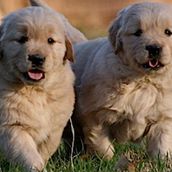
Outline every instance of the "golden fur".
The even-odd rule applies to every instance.
[[[9,15],[4,18],[0,27],[0,111],[0,149],[8,159],[24,166],[27,171],[40,171],[43,169],[51,155],[55,152],[59,145],[64,127],[65,127],[70,117],[73,110],[74,98],[73,84],[74,80],[74,76],[69,63],[68,60],[73,61],[73,53],[71,44],[67,36],[62,18],[51,9],[43,7],[27,7],[29,8],[22,9]]]
[[[57,14],[61,19],[62,20],[65,27],[64,26],[67,35],[71,42],[74,43],[78,43],[84,41],[88,40],[87,39],[83,33],[82,33],[77,29],[71,25],[71,24],[65,16],[60,13],[56,12],[56,16]],[[39,0],[29,0],[31,5],[34,6],[41,6],[45,8],[49,8],[49,6],[46,6],[48,5],[43,2],[45,1]]]
[[[75,45],[76,55],[76,62],[73,67],[77,78],[76,83],[77,103],[75,116],[81,123],[85,137],[85,142],[88,152],[92,153],[96,152],[106,158],[111,158],[114,154],[113,141],[123,142],[128,140],[133,141],[137,141],[146,135],[147,141],[147,147],[149,154],[153,156],[171,154],[172,150],[172,60],[172,8],[170,4],[152,3],[140,3],[129,6],[120,12],[110,28],[109,33],[109,39],[102,38]],[[159,47],[159,55],[158,60],[152,60],[152,54],[145,48],[151,45]]]

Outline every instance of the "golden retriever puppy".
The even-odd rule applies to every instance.
[[[111,158],[114,154],[112,141],[120,142],[129,140],[134,141],[140,140],[143,136],[147,136],[147,148],[150,155],[155,156],[159,155],[163,156],[172,153],[172,16],[172,6],[168,4],[154,3],[139,3],[129,6],[120,12],[110,28],[109,33],[109,40],[106,38],[99,39],[76,45],[76,63],[73,67],[77,78],[76,83],[77,103],[75,116],[81,123],[85,138],[85,142],[88,152],[97,153],[106,158]]]
[[[74,98],[74,92],[73,87],[74,79],[74,75],[72,71],[68,60],[73,61],[73,52],[71,44],[67,36],[62,18],[51,9],[40,7],[28,7],[8,15],[4,18],[0,27],[0,149],[8,159],[15,162],[23,165],[27,171],[42,171],[48,160],[58,147],[60,142],[62,133],[73,110]]]
[[[78,43],[84,41],[88,40],[87,39],[83,33],[82,33],[74,27],[73,27],[65,16],[60,13],[56,12],[56,15],[60,15],[59,16],[63,22],[63,23],[65,26],[65,30],[67,35],[72,43]],[[29,0],[30,4],[33,6],[41,6],[47,8],[51,8],[41,0]]]

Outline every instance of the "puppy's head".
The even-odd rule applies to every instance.
[[[52,73],[60,71],[65,65],[65,61],[68,60],[73,61],[72,47],[69,41],[65,35],[64,28],[63,24],[58,15],[57,15],[52,11],[48,9],[40,7],[28,7],[30,8],[23,9],[11,14],[4,19],[1,26],[0,31],[0,50],[1,54],[0,61],[0,71],[5,79],[14,82],[20,82],[28,84],[38,84],[43,82],[47,80]]]
[[[124,63],[133,67],[133,68],[145,73],[150,73],[150,71],[155,71],[158,73],[162,72],[166,69],[172,64],[172,58],[171,60],[172,52],[172,9],[171,5],[164,4],[158,3],[142,3],[138,4],[134,4],[120,11],[116,19],[112,24],[109,30],[109,39],[111,43],[114,48],[116,54],[122,59]]]

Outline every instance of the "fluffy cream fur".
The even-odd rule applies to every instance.
[[[71,24],[65,16],[60,13],[56,12],[56,15],[60,15],[59,16],[63,22],[63,25],[64,23],[66,33],[72,43],[78,43],[84,41],[88,40],[87,39],[83,33],[82,33],[77,29],[71,25]],[[41,6],[45,8],[50,8],[47,4],[43,3],[45,2],[41,0],[29,0],[31,5],[34,6]]]
[[[73,67],[77,78],[76,83],[77,103],[75,116],[81,123],[84,133],[88,152],[93,153],[97,153],[107,158],[111,158],[114,154],[112,141],[124,142],[128,140],[135,141],[139,140],[146,135],[147,141],[147,148],[149,153],[153,156],[171,154],[172,150],[172,16],[172,8],[170,4],[152,3],[140,3],[129,6],[120,12],[110,28],[109,33],[109,40],[106,38],[99,39],[79,44],[75,46],[76,54],[76,63]],[[160,47],[159,58],[151,62],[152,54],[147,51],[147,46],[155,46]]]
[[[73,84],[74,80],[74,76],[70,66],[68,60],[73,61],[73,56],[71,43],[68,39],[63,21],[60,16],[50,9],[41,7],[29,7],[13,13],[4,18],[0,27],[0,111],[0,149],[8,159],[23,165],[28,171],[40,171],[43,169],[51,155],[55,152],[59,145],[63,130],[73,110],[74,98]],[[39,70],[44,74],[34,74],[30,77],[29,72],[38,68],[36,67],[29,58],[35,54],[45,59],[38,66]],[[39,75],[45,77],[38,78]]]

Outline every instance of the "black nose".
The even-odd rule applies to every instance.
[[[41,66],[43,65],[45,61],[45,57],[42,56],[38,54],[32,54],[34,55],[29,55],[28,60],[32,62],[32,65]]]
[[[146,49],[149,53],[149,58],[160,58],[161,50],[162,52],[162,47],[161,47],[157,45],[148,45],[147,44]]]

